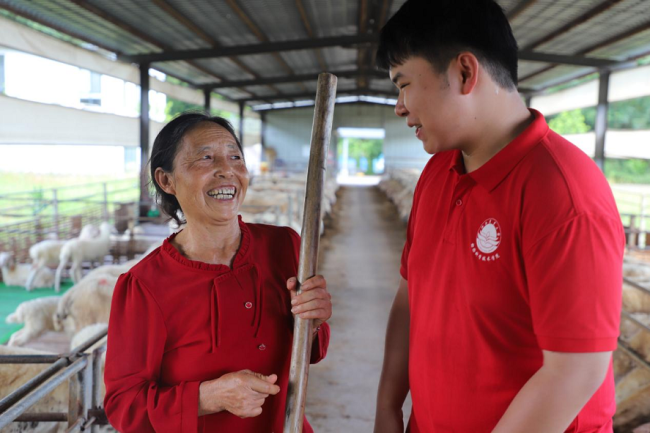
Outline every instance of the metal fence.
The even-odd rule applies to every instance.
[[[68,432],[90,431],[97,432],[97,426],[108,424],[102,405],[101,386],[103,379],[103,354],[106,350],[106,341],[88,353],[87,350],[107,336],[107,330],[96,334],[69,353],[57,355],[0,355],[0,364],[52,364],[0,401],[0,429],[14,422],[66,422],[69,428]],[[26,412],[33,406],[66,381],[68,385],[68,407],[66,412]]]

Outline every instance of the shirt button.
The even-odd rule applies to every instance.
[[[456,206],[461,206],[463,203],[461,199],[458,199],[456,202]]]
[[[266,350],[266,346],[264,344],[260,344],[258,347],[258,349],[262,351]]]
[[[251,309],[253,305],[252,302],[247,302],[244,304],[246,309]]]

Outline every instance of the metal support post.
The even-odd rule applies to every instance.
[[[141,153],[140,170],[140,196],[139,217],[146,217],[149,210],[150,199],[148,189],[148,177],[147,170],[149,154],[149,128],[150,124],[149,111],[149,94],[150,80],[148,72],[150,64],[144,63],[139,65],[140,71],[140,148]]]
[[[239,136],[242,147],[244,146],[244,113],[245,103],[240,101],[239,106],[239,113],[240,117],[239,122]]]
[[[600,72],[599,86],[598,103],[596,115],[595,130],[596,137],[595,156],[595,162],[604,173],[605,166],[605,140],[607,129],[609,103],[608,98],[610,71],[604,70]]]
[[[207,89],[205,90],[204,91],[204,107],[205,113],[206,115],[211,116],[211,91]]]

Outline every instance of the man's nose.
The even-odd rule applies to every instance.
[[[404,104],[403,97],[400,95],[395,106],[395,114],[399,117],[406,117],[409,113]]]

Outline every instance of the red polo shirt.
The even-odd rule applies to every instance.
[[[290,362],[293,326],[289,292],[286,288],[286,280],[297,274],[300,240],[299,235],[289,228],[257,224],[245,224],[240,220],[242,240],[232,267],[204,263],[187,259],[168,240],[118,280],[112,300],[104,380],[106,385],[105,410],[110,423],[122,433],[138,432],[202,433],[215,432],[261,433],[281,432],[283,428]],[[215,379],[225,374],[246,369],[266,375],[277,374],[280,393],[265,400],[262,414],[256,417],[242,419],[226,411],[198,417],[199,387],[201,382]],[[312,345],[311,362],[316,363],[325,357],[329,339],[329,327],[324,323]],[[314,432],[305,418],[303,432]]]
[[[401,275],[408,280],[410,313],[410,343],[409,376],[413,403],[412,432],[489,432],[494,428],[518,392],[543,363],[542,350],[561,352],[587,352],[614,351],[617,346],[621,303],[622,263],[625,239],[622,225],[610,187],[597,166],[582,151],[549,129],[541,113],[532,110],[535,118],[529,127],[477,171],[466,174],[460,151],[443,152],[432,156],[422,174],[415,192],[402,261]],[[611,365],[605,381],[567,431],[574,432],[611,432],[615,405],[614,381]]]

